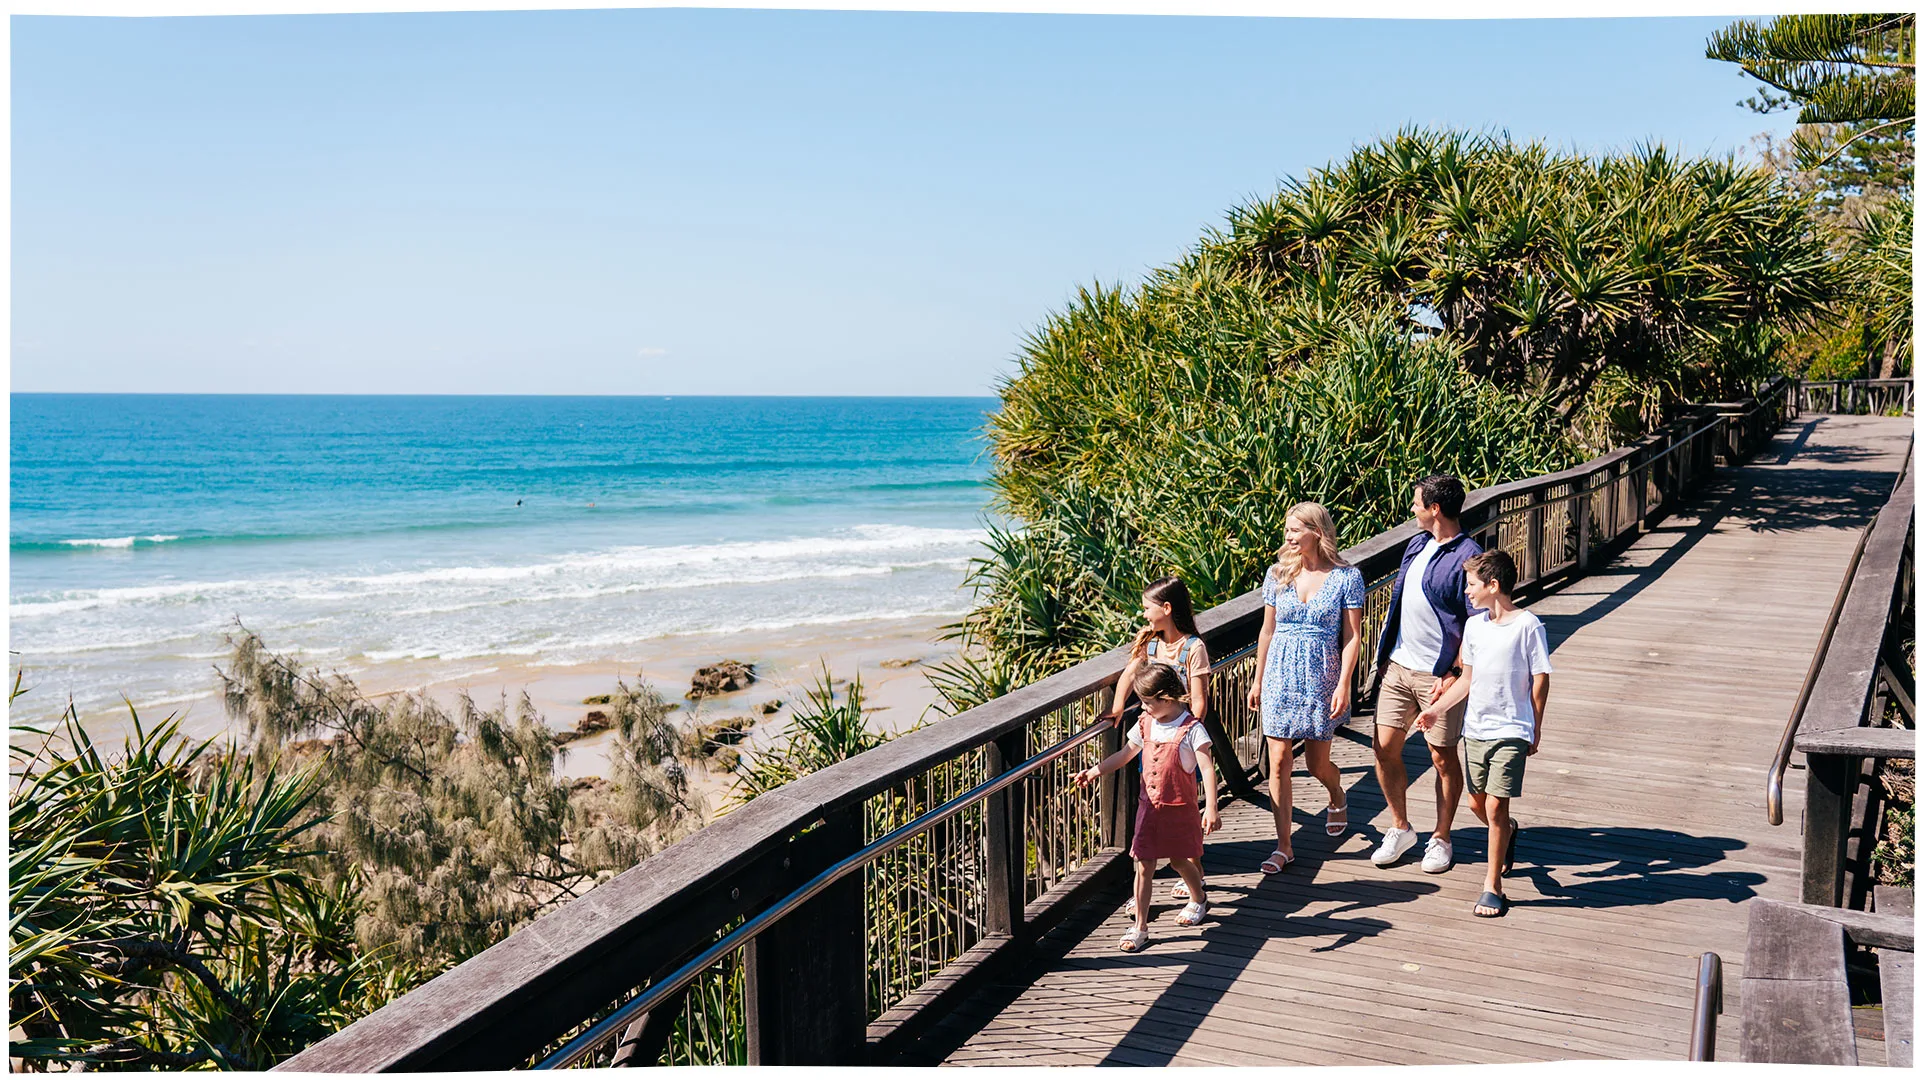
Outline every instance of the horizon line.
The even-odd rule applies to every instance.
[[[718,399],[793,399],[952,400],[999,399],[995,393],[973,394],[718,394],[601,393],[483,392],[454,393],[321,391],[110,391],[10,390],[10,396],[56,396],[229,397],[353,397],[376,398],[427,397],[474,397],[627,398],[668,400],[677,398]]]

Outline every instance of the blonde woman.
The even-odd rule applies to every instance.
[[[1350,688],[1359,656],[1361,619],[1366,593],[1361,572],[1340,558],[1335,527],[1329,512],[1318,503],[1303,502],[1290,509],[1285,520],[1285,544],[1263,583],[1265,616],[1258,643],[1257,666],[1262,675],[1249,690],[1248,705],[1259,713],[1269,752],[1269,789],[1277,835],[1275,851],[1260,865],[1264,873],[1279,873],[1292,859],[1292,804],[1293,740],[1305,739],[1308,771],[1328,789],[1326,829],[1328,836],[1341,836],[1347,829],[1346,800],[1339,773],[1330,760],[1330,738],[1349,711]]]

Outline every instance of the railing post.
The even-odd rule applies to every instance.
[[[1529,557],[1531,565],[1530,581],[1537,582],[1543,575],[1543,569],[1546,564],[1543,551],[1545,538],[1543,501],[1546,493],[1546,488],[1536,488],[1531,494],[1529,511],[1527,516]]]
[[[1024,938],[1026,847],[1023,784],[1017,782],[986,799],[987,918],[989,932],[1006,934],[1016,939]],[[1001,775],[1025,761],[1029,753],[1027,727],[1022,726],[996,739],[988,749],[988,769],[991,776]]]
[[[746,947],[747,1056],[749,1065],[864,1065],[867,1020],[866,987],[867,967],[864,873],[854,873],[833,884],[749,942]],[[808,870],[816,872],[865,846],[862,803],[830,813],[821,824],[801,837],[810,853]]]
[[[1840,755],[1807,754],[1807,784],[1802,849],[1802,902],[1831,907],[1841,905],[1848,836],[1852,822],[1852,800],[1858,781],[1859,759]]]
[[[1592,476],[1581,477],[1574,485],[1577,497],[1571,501],[1574,509],[1571,520],[1576,531],[1576,566],[1578,573],[1584,575],[1588,569],[1590,545],[1589,541],[1591,508],[1592,504],[1591,484]]]
[[[1130,847],[1133,823],[1133,769],[1121,768],[1100,779],[1100,820],[1101,842],[1104,847],[1126,849]],[[1124,715],[1116,719],[1115,725],[1099,737],[1100,754],[1103,758],[1117,751],[1126,737],[1124,730],[1127,720]]]

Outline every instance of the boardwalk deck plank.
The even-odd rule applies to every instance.
[[[1273,841],[1271,813],[1254,802],[1231,803],[1206,855],[1215,916],[1198,929],[1175,928],[1168,880],[1158,883],[1153,946],[1138,955],[1119,953],[1121,889],[1110,889],[1063,950],[950,1017],[942,1049],[949,1064],[1392,1064],[1685,1057],[1697,955],[1708,948],[1722,955],[1727,990],[1717,1055],[1737,1060],[1748,899],[1797,899],[1798,834],[1765,824],[1764,774],[1853,545],[1898,472],[1912,426],[1899,418],[1825,417],[1788,424],[1775,445],[1643,537],[1603,569],[1531,604],[1548,626],[1556,668],[1544,742],[1514,813],[1525,827],[1507,918],[1481,921],[1467,913],[1483,875],[1484,829],[1463,806],[1456,822],[1456,868],[1443,875],[1422,874],[1415,856],[1393,868],[1375,869],[1366,856],[1387,822],[1366,746],[1336,739],[1335,758],[1353,801],[1353,829],[1337,842],[1323,834],[1324,791],[1304,773],[1295,777],[1295,864],[1272,878],[1256,870]],[[1411,811],[1424,839],[1434,811],[1426,751],[1416,738],[1408,748]],[[1789,776],[1787,821],[1798,821],[1801,773]]]

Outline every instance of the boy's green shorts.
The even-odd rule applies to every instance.
[[[1463,737],[1462,742],[1467,784],[1469,792],[1504,798],[1516,798],[1521,795],[1526,762],[1531,744],[1529,740],[1513,738],[1486,741]]]

